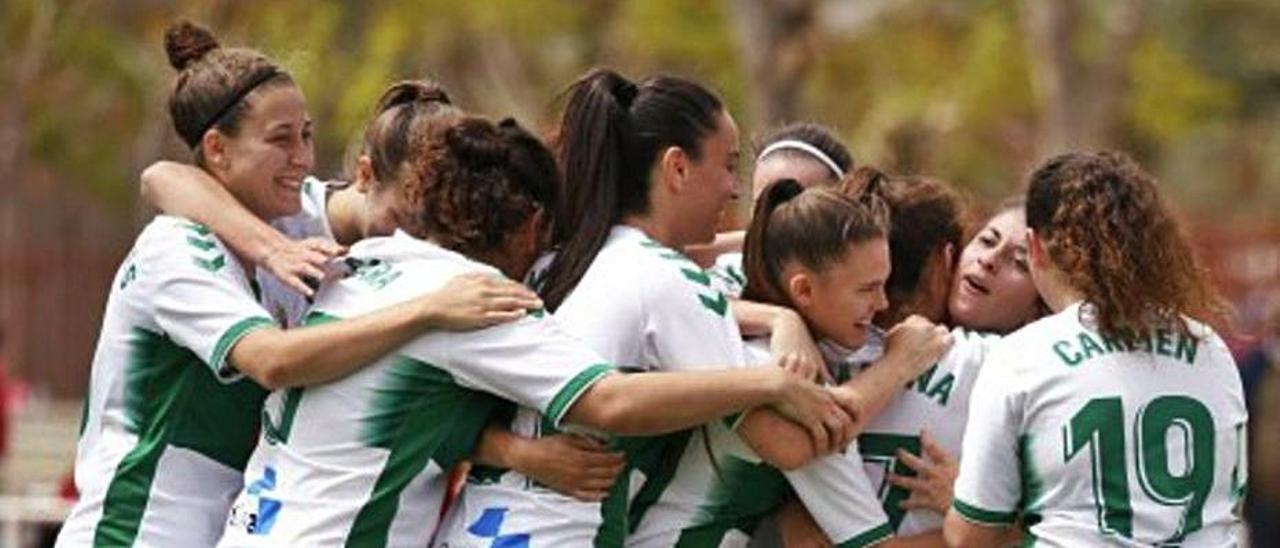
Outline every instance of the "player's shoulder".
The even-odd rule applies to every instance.
[[[325,285],[317,297],[315,308],[329,310],[331,314],[337,309],[354,309],[347,312],[358,312],[368,309],[375,309],[437,290],[454,277],[462,274],[477,273],[501,276],[500,272],[492,267],[401,232],[391,236],[370,238],[352,245],[347,256],[341,259],[339,277]]]
[[[723,293],[716,287],[710,274],[680,251],[654,240],[637,229],[629,227],[615,227],[606,246],[610,253],[607,262],[613,269],[623,269],[626,274],[624,285],[636,288],[653,298],[671,298],[696,294],[706,295],[710,299],[724,299]]]
[[[221,240],[207,227],[189,219],[159,214],[143,229],[136,241],[131,258],[141,268],[176,275],[180,272],[189,272],[217,274],[239,269],[239,265]]]

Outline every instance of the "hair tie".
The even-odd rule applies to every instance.
[[[218,111],[193,134],[185,137],[190,148],[195,149],[199,146],[202,136],[248,94],[268,80],[281,73],[278,69],[272,67],[250,81],[230,97]]]
[[[808,143],[802,141],[790,139],[786,139],[772,143],[765,148],[757,157],[756,161],[759,162],[771,153],[782,150],[797,150],[806,153],[824,165],[838,178],[844,177],[844,171],[826,154],[816,147]]]
[[[629,109],[635,98],[638,94],[639,89],[637,85],[630,81],[620,77],[610,92],[624,109]]]

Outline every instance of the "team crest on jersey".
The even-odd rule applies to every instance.
[[[491,548],[528,548],[530,544],[530,535],[526,533],[510,534],[502,534],[501,528],[509,509],[504,507],[492,507],[485,509],[480,517],[467,528],[468,532],[478,537],[492,541],[487,545]]]
[[[275,489],[276,483],[276,471],[274,467],[267,466],[265,470],[263,476],[248,486],[246,490],[248,497],[232,506],[228,519],[228,523],[230,527],[243,530],[250,535],[268,535],[273,527],[282,505],[281,501],[263,495]]]

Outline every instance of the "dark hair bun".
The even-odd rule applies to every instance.
[[[478,170],[498,168],[505,168],[509,162],[511,153],[510,147],[497,128],[486,120],[479,118],[467,118],[445,132],[445,142],[451,153],[455,156],[460,167],[471,170]]]
[[[209,30],[201,26],[186,20],[181,20],[169,27],[165,33],[165,48],[170,64],[177,70],[182,71],[193,62],[198,60],[209,52],[219,47],[219,43]]]
[[[395,83],[387,89],[379,100],[376,109],[377,114],[403,104],[418,103],[452,105],[452,100],[442,86],[435,82],[427,80],[407,80]]]

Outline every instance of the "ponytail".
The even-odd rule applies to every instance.
[[[783,270],[793,262],[816,272],[822,271],[842,258],[850,246],[887,236],[888,212],[875,197],[859,202],[835,189],[827,188],[811,188],[806,190],[795,179],[784,179],[767,186],[758,201],[744,244],[744,268],[747,282],[743,292],[743,299],[786,306],[792,306],[782,279]]]
[[[773,212],[781,205],[793,199],[804,191],[804,187],[794,179],[789,178],[779,180],[769,185],[756,202],[751,223],[748,228],[744,243],[743,266],[747,280],[742,295],[743,299],[758,302],[781,305],[790,305],[786,292],[779,285],[782,266],[776,257],[769,257],[765,251],[765,239]]]
[[[637,84],[609,69],[593,69],[570,87],[555,149],[564,175],[560,206],[556,209],[553,243],[559,249],[538,290],[549,310],[557,309],[586,272],[607,239],[613,225],[627,215],[646,213],[649,209],[650,171],[661,150],[671,146],[680,147],[696,160],[700,155],[700,140],[716,130],[717,116],[724,108],[718,98],[697,83],[674,77],[655,77]]]

